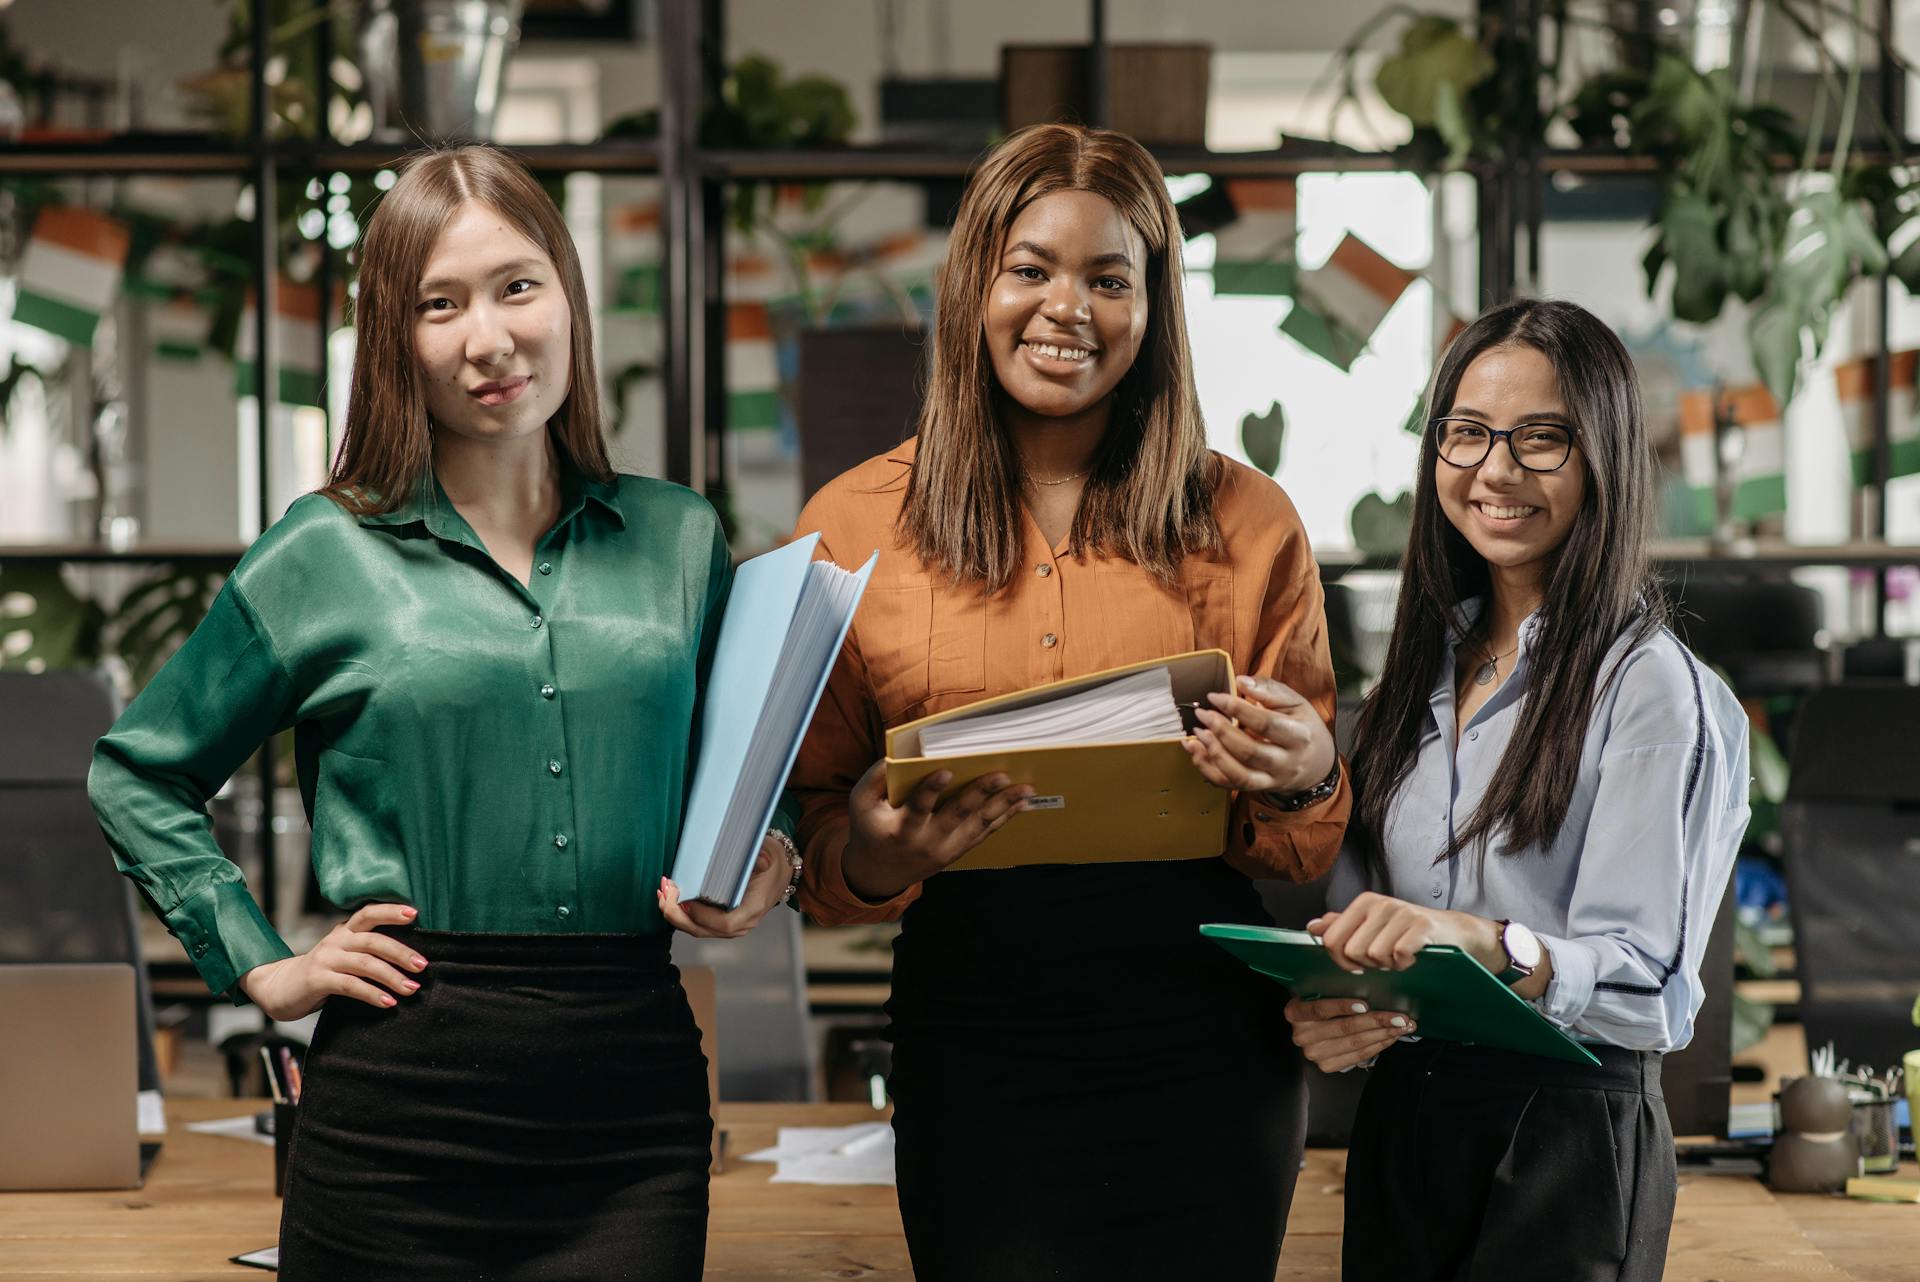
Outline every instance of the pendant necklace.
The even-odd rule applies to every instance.
[[[1504,654],[1489,657],[1478,669],[1475,676],[1475,684],[1482,687],[1492,684],[1498,676],[1497,663],[1499,659],[1508,657],[1517,651],[1517,645]]]
[[[1065,484],[1088,475],[1091,469],[1088,468],[1061,478],[1048,480],[1039,478],[1029,473],[1025,474],[1024,479],[1030,483],[1039,486],[1056,486]]]

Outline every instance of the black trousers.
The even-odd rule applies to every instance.
[[[898,1195],[917,1282],[1131,1282],[1272,1282],[1305,1131],[1302,1065],[1282,1013],[1288,994],[1197,935],[1199,922],[1266,920],[1247,879],[1214,860],[1149,865],[1053,867],[948,873],[932,879],[906,917],[896,949],[892,1022]]]
[[[1354,1124],[1348,1167],[1342,1277],[1348,1282],[1503,1282],[1524,1277],[1566,1282],[1657,1282],[1663,1274],[1677,1186],[1673,1141],[1660,1089],[1660,1054],[1591,1046],[1602,1062],[1596,1067],[1426,1038],[1390,1048],[1371,1071]]]
[[[704,1058],[686,996],[668,956],[668,936],[490,936],[407,930],[386,931],[410,942],[430,962],[418,993],[388,1010],[330,999],[316,1029],[290,1155],[280,1239],[280,1273],[285,1282],[604,1282],[698,1282],[704,1259],[711,1130]]]

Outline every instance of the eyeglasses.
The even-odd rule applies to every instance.
[[[1562,467],[1570,456],[1573,440],[1573,430],[1560,425],[1524,423],[1507,430],[1495,430],[1473,419],[1442,417],[1431,420],[1438,455],[1445,463],[1464,469],[1478,466],[1487,459],[1498,440],[1505,438],[1511,455],[1520,467],[1533,472],[1550,473]]]

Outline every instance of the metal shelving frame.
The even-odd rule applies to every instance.
[[[659,0],[657,25],[661,91],[659,139],[514,147],[513,152],[540,173],[658,174],[662,187],[664,417],[667,477],[720,498],[725,486],[726,188],[737,181],[917,181],[964,177],[980,157],[972,151],[877,146],[768,152],[702,149],[697,132],[703,109],[717,89],[705,82],[710,53],[724,50],[725,0]],[[386,144],[274,139],[271,134],[267,0],[253,0],[250,130],[244,142],[196,136],[138,136],[89,142],[12,144],[0,148],[0,173],[86,177],[152,174],[246,179],[255,198],[255,387],[275,387],[278,363],[271,323],[275,282],[274,179],[281,173],[371,172],[392,165],[411,149]],[[1519,279],[1537,280],[1544,185],[1549,174],[1647,175],[1656,169],[1651,158],[1599,151],[1547,151],[1531,121],[1515,121],[1507,142],[1512,164],[1473,166],[1479,211],[1479,296],[1487,302],[1512,297]],[[1202,148],[1157,148],[1166,171],[1232,177],[1288,177],[1308,173],[1418,169],[1404,152],[1360,153],[1330,144],[1292,144],[1270,152],[1213,153]],[[1845,565],[1878,570],[1920,562],[1920,551],[1885,546],[1885,503],[1877,501],[1869,533],[1881,541],[1824,549],[1770,545],[1747,556],[1723,555],[1704,545],[1663,548],[1663,564],[1774,572],[1796,565]],[[232,563],[244,549],[148,546],[122,551],[99,547],[0,548],[0,560]],[[1106,0],[1087,0],[1092,75],[1090,124],[1108,120]],[[1873,407],[1872,490],[1882,496],[1890,468],[1888,361],[1879,360]],[[1516,29],[1539,31],[1541,0],[1479,0],[1483,11]],[[261,528],[272,521],[267,481],[270,414],[263,402],[256,447]],[[273,903],[271,803],[266,801],[261,829],[264,902]],[[1392,567],[1362,558],[1334,556],[1327,572]],[[1886,352],[1889,279],[1882,277],[1878,348]],[[259,756],[263,797],[272,795],[272,743]],[[1893,76],[1881,76],[1881,113],[1890,120],[1895,106]],[[1884,629],[1885,577],[1876,572],[1879,629]],[[1891,31],[1892,0],[1880,0],[1881,31]],[[322,307],[331,311],[331,280],[321,279]],[[319,117],[325,129],[328,90],[323,78]],[[332,317],[323,314],[321,368]],[[315,39],[331,41],[330,23],[320,22]]]

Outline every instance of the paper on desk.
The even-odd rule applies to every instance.
[[[274,1136],[259,1134],[255,1127],[255,1121],[252,1115],[240,1117],[189,1123],[186,1129],[199,1133],[219,1135],[264,1144],[270,1146],[274,1143]]]
[[[771,1182],[829,1185],[894,1185],[894,1135],[890,1123],[877,1122],[838,1127],[780,1127],[776,1146],[745,1155],[744,1160],[777,1162]]]
[[[137,1093],[137,1131],[142,1136],[164,1135],[167,1129],[162,1092],[155,1090],[142,1090]]]

